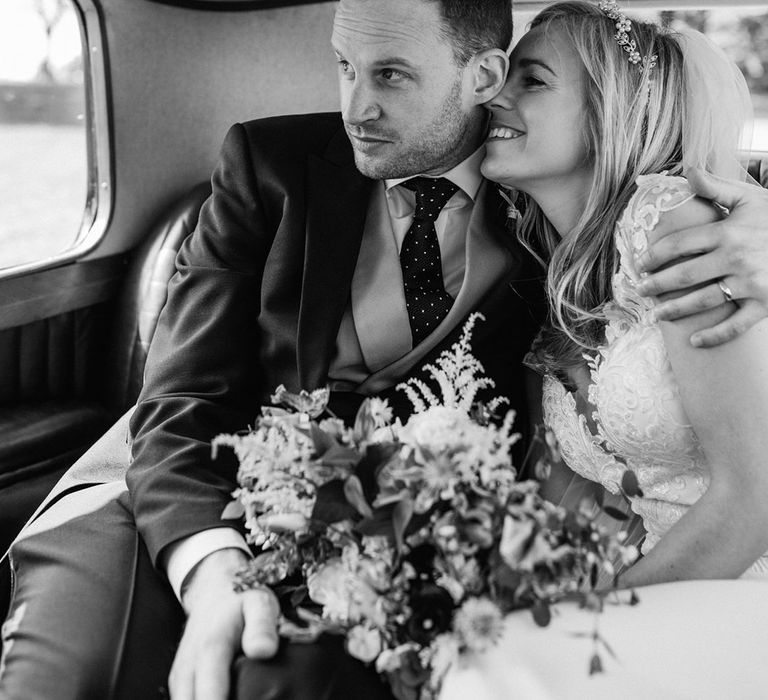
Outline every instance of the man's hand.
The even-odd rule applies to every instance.
[[[235,572],[245,565],[248,556],[238,549],[225,549],[210,554],[194,569],[182,597],[182,602],[188,617],[185,629],[169,677],[169,687],[172,700],[226,700],[229,696],[231,663],[241,649],[249,658],[268,658],[274,655],[278,646],[277,624],[279,616],[279,605],[273,593],[266,589],[236,593],[232,587]]]
[[[768,315],[768,190],[754,185],[718,178],[700,170],[693,170],[686,175],[692,187],[699,196],[715,201],[728,209],[730,214],[721,221],[671,233],[654,242],[637,261],[639,271],[652,273],[640,283],[639,292],[647,297],[704,285],[677,298],[663,301],[655,309],[656,316],[663,320],[672,320],[714,308],[724,303],[724,294],[717,283],[721,279],[730,291],[739,308],[729,317],[714,327],[695,333],[690,339],[694,346],[707,347],[722,344],[743,333]],[[653,271],[682,258],[689,258],[657,272]]]

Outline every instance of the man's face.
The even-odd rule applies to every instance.
[[[406,0],[341,0],[335,16],[332,42],[338,61],[342,116],[353,148],[357,167],[366,176],[377,179],[405,177],[419,173],[440,174],[468,156],[476,147],[483,115],[471,98],[472,87],[469,71],[457,66],[449,40],[440,34],[441,24],[440,8],[437,2]]]

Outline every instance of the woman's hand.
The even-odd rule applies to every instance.
[[[714,326],[696,331],[689,340],[696,347],[710,347],[724,343],[742,334],[762,319],[768,317],[768,190],[758,186],[718,178],[700,170],[693,170],[686,175],[694,191],[702,197],[716,202],[729,210],[729,215],[720,221],[670,232],[654,241],[637,261],[637,271],[650,273],[639,286],[639,292],[645,296],[656,296],[690,290],[676,298],[662,301],[655,309],[657,317],[662,320],[673,320],[716,308],[726,301],[724,292],[717,283],[722,280],[739,306],[734,312]]]
[[[642,585],[686,579],[736,578],[768,550],[768,470],[766,464],[768,437],[765,427],[768,416],[768,323],[759,323],[729,343],[707,349],[691,347],[690,335],[726,322],[733,306],[721,304],[704,312],[659,324],[688,424],[693,428],[706,459],[707,469],[699,472],[699,487],[706,490],[697,501],[693,491],[680,501],[692,500],[690,506],[653,548],[622,577],[623,585]],[[662,215],[657,226],[648,236],[651,242],[664,238],[668,231],[705,227],[715,220],[715,213],[699,199],[692,199],[679,207]]]

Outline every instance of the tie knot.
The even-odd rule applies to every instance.
[[[416,193],[416,204],[414,214],[414,219],[435,222],[442,209],[459,187],[445,178],[416,177],[401,183]]]

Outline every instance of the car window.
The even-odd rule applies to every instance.
[[[0,5],[0,269],[55,256],[73,245],[80,230],[86,206],[88,183],[87,127],[82,33],[77,10],[70,0],[1,0]]]

